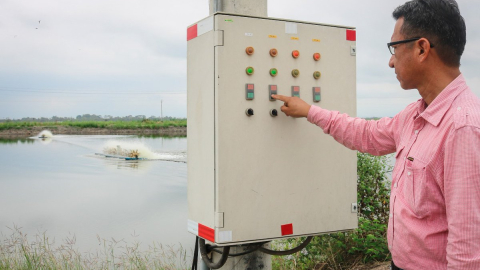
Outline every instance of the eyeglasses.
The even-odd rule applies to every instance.
[[[395,55],[395,47],[392,46],[396,45],[406,43],[414,41],[421,39],[421,37],[417,37],[415,38],[407,39],[399,41],[392,42],[388,43],[387,44],[389,50],[392,55]],[[430,48],[432,48],[434,47],[433,44],[430,43]]]

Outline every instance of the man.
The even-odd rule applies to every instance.
[[[309,105],[299,98],[273,95],[274,98],[285,102],[281,109],[287,116],[305,117],[348,148],[376,155],[383,155],[396,152],[396,161],[392,176],[390,211],[387,238],[392,257],[392,269],[480,269],[480,100],[471,92],[459,70],[460,60],[466,41],[465,24],[455,0],[412,0],[397,8],[393,13],[396,22],[389,49],[392,55],[388,65],[395,70],[402,89],[417,89],[423,98],[408,106],[393,118],[383,118],[377,121],[368,121]]]

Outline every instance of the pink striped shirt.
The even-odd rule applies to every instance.
[[[405,269],[480,269],[480,100],[471,92],[462,75],[453,80],[426,108],[423,98],[411,104],[393,118],[383,118],[377,121],[369,121],[311,106],[307,117],[308,121],[317,125],[339,142],[351,149],[376,155],[383,155],[395,152],[396,161],[392,176],[390,207],[390,214],[387,237],[393,260],[398,267]]]

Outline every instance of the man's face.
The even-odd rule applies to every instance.
[[[402,88],[406,90],[415,88],[415,83],[414,83],[416,75],[415,74],[415,63],[413,60],[414,49],[413,48],[413,43],[401,43],[403,44],[394,45],[395,49],[395,54],[391,56],[389,63],[390,67],[395,69],[395,72]],[[405,19],[399,18],[396,23],[393,34],[391,38],[391,42],[400,41],[405,39],[404,35],[400,33],[401,28]]]

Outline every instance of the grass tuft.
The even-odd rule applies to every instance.
[[[103,248],[95,253],[81,253],[75,248],[76,240],[75,236],[65,239],[62,244],[56,245],[54,240],[47,237],[46,232],[38,234],[31,239],[20,230],[22,229],[15,226],[14,228],[8,228],[11,232],[8,237],[1,233],[0,252],[0,269],[5,270],[16,269],[34,270],[41,269],[75,270],[94,269],[106,270],[115,269],[142,269],[146,270],[155,269],[167,270],[180,269],[188,269],[188,261],[192,257],[187,255],[187,251],[181,246],[167,246],[157,243],[150,245],[147,250],[142,250],[138,242],[129,244],[122,240],[104,239],[97,235],[97,239]]]

